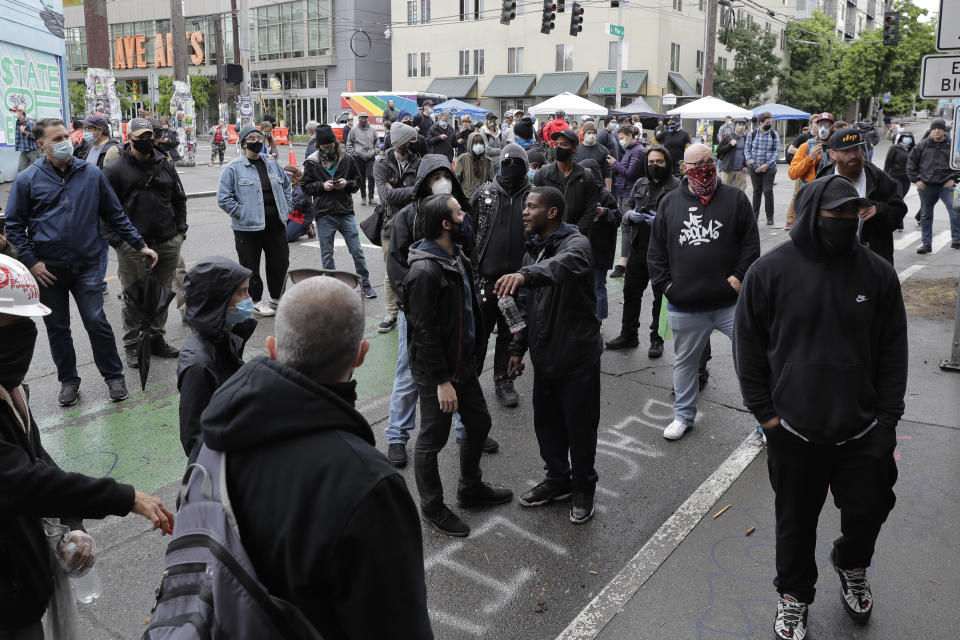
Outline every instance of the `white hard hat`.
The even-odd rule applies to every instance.
[[[22,263],[6,255],[0,255],[0,314],[5,314],[28,317],[35,317],[47,315],[51,312],[49,308],[39,302],[39,289],[34,277]]]

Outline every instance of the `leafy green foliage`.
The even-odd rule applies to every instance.
[[[780,62],[780,58],[773,53],[776,43],[776,36],[761,29],[758,25],[741,23],[725,34],[726,47],[734,53],[734,68],[717,72],[715,78],[716,91],[722,95],[726,101],[745,107],[755,103],[757,98],[768,90],[777,76]]]
[[[84,81],[77,81],[68,83],[68,90],[70,105],[70,111],[72,115],[77,116],[84,114],[86,107],[86,90]]]

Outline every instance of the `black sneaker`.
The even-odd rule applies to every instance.
[[[117,378],[115,379],[107,380],[106,383],[108,387],[110,400],[114,402],[118,402],[124,400],[128,397],[128,393],[124,378]]]
[[[581,524],[586,522],[593,517],[594,511],[594,490],[587,491],[574,491],[570,514],[570,521],[576,524]]]
[[[767,225],[770,226],[774,225],[774,220],[768,218],[766,222]]]
[[[503,504],[509,502],[513,499],[513,493],[510,489],[495,488],[487,483],[481,483],[480,487],[474,492],[466,495],[457,492],[457,506],[461,508],[469,508]]]
[[[125,360],[129,368],[138,369],[140,364],[139,350],[137,345],[124,345]]]
[[[951,248],[954,249],[960,249],[960,242],[952,242],[951,244]]]
[[[609,276],[611,278],[620,278],[624,277],[625,273],[625,266],[617,264],[611,272]]]
[[[868,620],[872,612],[873,604],[872,592],[866,576],[866,569],[857,569],[847,570],[839,568],[836,561],[836,548],[834,547],[830,555],[831,564],[840,578],[841,590],[841,599],[847,612],[855,621],[864,622]]]
[[[495,394],[498,402],[502,407],[511,408],[518,406],[519,402],[519,396],[514,387],[513,381],[504,377],[495,381]]]
[[[916,251],[917,254],[927,254],[931,252],[932,251],[932,247],[930,245],[922,244]]]
[[[519,503],[525,507],[534,507],[546,505],[550,502],[558,502],[568,500],[572,495],[572,490],[569,484],[558,484],[547,481],[543,481],[532,488],[520,496]]]
[[[458,537],[467,537],[470,532],[470,527],[465,523],[445,505],[441,505],[436,511],[428,512],[422,511],[422,518],[439,531],[449,536]]]
[[[706,367],[702,367],[704,368],[699,369],[698,374],[699,390],[703,390],[706,386],[709,380],[710,375],[709,371]]]
[[[63,383],[58,396],[58,404],[63,407],[71,406],[77,403],[79,394],[79,384]]]
[[[492,438],[488,436],[484,442],[482,448],[483,453],[492,454],[497,453],[499,449],[499,445],[497,441]],[[458,437],[457,440],[458,445],[463,445],[463,440]]]
[[[392,443],[388,445],[387,459],[390,463],[397,468],[404,468],[407,464],[408,460],[405,443]]]
[[[388,315],[378,324],[378,333],[388,333],[394,329],[397,323],[397,319],[396,316]]]
[[[179,355],[179,350],[167,343],[162,336],[153,336],[151,339],[151,355],[163,358],[177,358]]]
[[[785,594],[779,598],[777,613],[774,624],[775,638],[783,640],[804,640],[807,635],[807,619],[809,604],[798,602],[792,595]]]
[[[664,349],[664,343],[662,338],[656,337],[651,339],[651,343],[648,352],[648,358],[655,359],[662,357]]]
[[[634,348],[639,345],[639,339],[635,336],[632,338],[621,335],[605,343],[606,350],[619,350],[623,349]]]

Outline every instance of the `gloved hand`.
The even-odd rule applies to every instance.
[[[644,221],[644,217],[648,215],[638,211],[632,211],[627,214],[628,221],[632,224],[639,224]]]
[[[96,545],[92,537],[80,530],[74,530],[64,535],[57,547],[67,571],[77,576],[85,575],[95,564],[97,557]]]
[[[643,222],[647,224],[652,224],[655,218],[655,212],[651,212],[649,213],[645,213],[641,214]]]

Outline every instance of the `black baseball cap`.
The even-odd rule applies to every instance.
[[[578,146],[579,142],[579,138],[577,133],[571,129],[566,129],[558,131],[551,134],[551,139],[555,141],[561,136],[565,137],[572,142],[574,146]]]
[[[837,209],[850,201],[855,201],[859,208],[864,208],[872,206],[873,202],[868,199],[859,197],[858,193],[852,182],[842,176],[830,178],[821,196],[818,209],[833,210]]]
[[[845,150],[866,144],[859,129],[855,127],[847,127],[837,131],[829,138],[829,147],[834,150]]]
[[[84,126],[90,126],[101,129],[108,132],[110,128],[108,121],[101,115],[97,114],[93,114],[85,118],[82,122]]]

